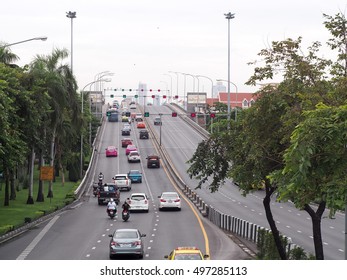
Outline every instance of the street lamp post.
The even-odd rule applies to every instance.
[[[177,80],[177,85],[176,88],[177,86],[176,91],[177,96],[179,96],[178,91],[178,72],[169,71],[169,73],[173,73],[176,74]]]
[[[81,179],[83,176],[83,133],[81,133],[80,142],[80,177]],[[90,86],[95,83],[100,81],[98,80],[91,82],[86,85],[85,86],[82,90],[81,93],[81,112],[83,116],[84,110],[84,91],[86,87]],[[105,79],[101,81],[103,81],[107,82],[111,80],[109,80]]]
[[[228,18],[228,117],[227,115],[228,123],[228,130],[230,127],[230,19],[233,19],[235,16],[235,14],[231,14],[230,11],[228,14],[224,14],[226,18],[227,20]]]
[[[76,18],[76,12],[72,12],[70,11],[66,13],[66,17],[70,18],[71,20],[71,71],[73,74],[73,19]]]
[[[193,79],[193,92],[195,92],[195,76],[191,74],[185,73],[181,73],[180,71],[180,74],[184,75],[184,109],[187,110],[187,103],[188,103],[186,99],[187,99],[186,96],[186,77],[187,75],[192,77]]]
[[[170,83],[171,87],[170,89],[171,95],[171,103],[173,101],[173,97],[172,86],[172,76],[168,74],[162,74],[168,76],[169,76],[171,81],[171,85]]]
[[[211,86],[212,84],[211,89],[211,98],[213,98],[213,80],[210,78],[206,76],[200,75],[196,75],[196,77],[202,77],[210,80],[211,82]]]
[[[236,93],[235,104],[235,122],[237,119],[237,110],[238,94],[238,88],[236,84],[230,81],[225,80],[221,79],[217,79],[216,81],[221,81],[228,82],[228,84],[231,84],[235,86]],[[230,93],[229,94],[230,96]]]
[[[4,48],[7,47],[18,44],[24,43],[30,41],[37,40],[46,41],[47,39],[47,37],[43,36],[45,37],[37,37],[21,41],[13,43],[8,44],[1,46],[0,47]]]

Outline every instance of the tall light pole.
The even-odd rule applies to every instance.
[[[227,20],[228,18],[228,117],[227,115],[228,123],[228,130],[230,127],[230,19],[233,19],[235,16],[235,14],[231,14],[230,11],[228,14],[224,14],[226,18]]]
[[[70,11],[66,13],[66,17],[70,18],[71,20],[71,71],[73,74],[73,19],[76,18],[76,12],[72,12]]]
[[[231,84],[235,86],[236,92],[235,91],[236,95],[235,102],[236,103],[235,106],[235,122],[237,119],[237,110],[238,94],[238,88],[236,84],[230,81],[225,80],[221,79],[217,79],[216,81],[221,81],[228,82],[228,84]]]
[[[30,41],[37,40],[46,41],[47,39],[47,37],[45,36],[43,37],[37,37],[21,41],[13,43],[7,44],[0,46],[1,47],[3,48],[18,44],[24,43]]]

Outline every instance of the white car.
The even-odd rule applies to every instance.
[[[120,190],[126,190],[130,191],[131,189],[131,180],[129,179],[127,174],[117,174],[111,179],[113,179],[115,184],[119,189]]]
[[[136,107],[137,109],[136,104],[131,104],[130,107],[130,109],[136,109]]]
[[[132,193],[129,199],[130,211],[143,211],[148,212],[149,210],[149,204],[147,195],[144,193]]]
[[[158,195],[159,201],[159,211],[165,209],[177,209],[179,212],[181,209],[181,201],[180,197],[177,192],[163,192],[159,197]]]
[[[140,162],[140,155],[138,151],[130,151],[130,153],[128,155],[128,160],[129,164],[131,162]]]

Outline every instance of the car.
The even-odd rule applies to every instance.
[[[144,193],[132,193],[129,200],[130,209],[128,210],[133,211],[142,211],[149,212],[149,207],[148,198],[146,194]]]
[[[128,154],[132,151],[137,151],[137,147],[135,145],[131,144],[132,145],[128,145],[125,152],[126,155],[130,155]]]
[[[129,129],[131,132],[131,127],[129,123],[125,123],[127,124],[123,124],[123,129]]]
[[[109,146],[105,149],[106,151],[106,157],[116,157],[118,156],[118,152],[116,147],[114,146]]]
[[[112,179],[114,180],[114,184],[118,187],[119,190],[125,190],[130,191],[131,189],[131,181],[127,174],[116,174]]]
[[[122,129],[122,136],[129,136],[131,131],[129,128],[126,127]]]
[[[177,209],[179,212],[181,209],[181,200],[179,194],[176,192],[162,192],[162,193],[159,197],[158,195],[159,201],[159,211],[160,211],[164,209]]]
[[[142,139],[149,139],[149,134],[147,130],[140,130],[139,134],[139,138]]]
[[[178,247],[172,251],[169,255],[163,257],[169,260],[205,260],[210,257],[208,256],[210,255],[204,254],[201,251],[201,250],[196,247]]]
[[[128,155],[128,160],[129,164],[131,162],[140,162],[140,155],[138,151],[130,151]]]
[[[129,229],[124,228],[120,229],[116,229],[114,233],[109,235],[111,238],[109,245],[109,256],[112,260],[114,256],[121,255],[135,255],[142,259],[144,255],[144,243],[143,239],[147,234],[142,234],[138,229]]]
[[[129,121],[127,116],[123,115],[125,116],[122,116],[122,122],[128,122]]]
[[[138,170],[130,170],[128,173],[128,177],[131,181],[132,183],[139,182],[137,183],[142,183],[142,173]]]
[[[136,109],[137,108],[136,104],[130,104],[130,107],[128,108],[132,109]]]
[[[133,144],[132,139],[128,138],[123,138],[121,141],[122,148],[123,147],[127,147],[128,145],[132,145]]]
[[[155,167],[160,168],[160,157],[157,155],[150,155],[146,157],[147,161],[147,168],[150,168]]]
[[[146,127],[144,122],[140,121],[142,122],[138,122],[137,124],[137,128],[145,128]]]
[[[154,125],[162,125],[161,117],[155,117],[154,121]]]
[[[143,120],[143,117],[141,113],[137,113],[135,116],[135,121],[140,122],[144,121]]]

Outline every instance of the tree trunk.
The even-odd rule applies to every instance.
[[[4,173],[5,179],[5,187],[4,202],[4,206],[9,206],[9,178],[8,180],[9,176],[8,168],[5,169],[5,175]]]
[[[271,230],[273,235],[274,239],[279,255],[282,260],[286,260],[287,256],[285,250],[281,241],[280,234],[278,230],[272,214],[270,203],[271,201],[271,196],[275,190],[266,179],[265,182],[265,186],[266,194],[263,200],[263,204],[265,209],[266,216]]]
[[[321,228],[321,219],[326,207],[326,202],[324,201],[319,203],[318,207],[316,212],[312,209],[310,205],[306,204],[304,208],[305,211],[311,216],[312,222],[313,237],[315,250],[316,259],[319,260],[324,260],[324,252],[322,239]]]
[[[56,127],[53,130],[51,143],[50,152],[50,166],[54,168],[54,160],[55,152],[54,154],[55,147],[55,143]],[[49,198],[53,198],[53,182],[51,181],[49,181],[49,188],[47,197]]]
[[[27,204],[34,204],[33,193],[33,188],[34,168],[35,154],[34,147],[32,147],[30,161],[29,167],[30,165],[29,180],[29,186],[28,195]]]
[[[36,201],[39,202],[44,202],[44,198],[43,181],[41,180],[39,180],[38,192]],[[39,162],[39,168],[40,170],[41,166],[45,166],[44,165],[43,153],[41,149],[40,153]]]
[[[13,171],[12,169],[9,173],[10,177],[10,187],[11,185],[10,191],[11,189],[10,194],[10,200],[15,200],[16,198],[15,180],[15,176]]]

